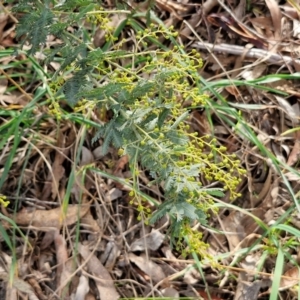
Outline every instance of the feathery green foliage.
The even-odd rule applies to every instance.
[[[43,51],[47,56],[45,64],[59,58],[61,62],[60,68],[52,79],[51,111],[61,118],[58,102],[64,96],[68,103],[77,112],[89,106],[102,111],[112,111],[113,115],[95,134],[93,142],[103,139],[103,155],[107,152],[110,145],[116,147],[121,155],[128,155],[134,183],[138,175],[140,166],[149,171],[152,178],[151,184],[158,184],[163,187],[165,200],[154,214],[144,205],[142,198],[134,187],[130,193],[133,202],[137,201],[140,217],[146,221],[155,222],[166,214],[171,218],[171,237],[180,239],[192,234],[191,223],[196,220],[204,224],[208,212],[212,207],[215,197],[222,197],[227,189],[233,199],[239,196],[235,190],[244,171],[235,155],[226,153],[226,148],[218,145],[217,140],[210,136],[199,137],[189,129],[188,120],[192,109],[207,106],[210,100],[207,96],[200,93],[201,81],[198,72],[203,64],[196,50],[186,53],[176,44],[170,46],[170,51],[164,47],[151,50],[147,49],[147,40],[157,39],[162,36],[168,39],[176,37],[177,33],[171,28],[152,23],[149,27],[137,32],[135,51],[122,50],[125,40],[118,39],[117,34],[120,30],[109,25],[109,17],[101,7],[92,1],[66,1],[62,4],[44,3],[33,0],[26,6],[26,1],[21,1],[15,10],[24,14],[18,27],[18,36],[24,38],[23,42],[32,45],[27,55],[32,55],[38,51]],[[101,49],[94,49],[91,45],[91,41],[86,41],[84,31],[80,25],[86,22],[98,25],[105,31],[107,44]],[[49,33],[59,37],[61,42],[50,49],[42,50]],[[126,25],[135,24],[134,14],[127,14]],[[216,184],[215,188],[203,187],[203,179]],[[68,26],[76,23],[78,29],[71,33],[67,30]],[[194,240],[194,249],[199,249],[198,234]],[[60,74],[71,74],[66,76]]]

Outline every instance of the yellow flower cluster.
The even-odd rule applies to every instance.
[[[10,203],[10,201],[8,201],[6,196],[1,194],[0,195],[0,205],[4,206],[2,207],[7,207]]]

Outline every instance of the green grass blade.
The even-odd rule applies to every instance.
[[[277,300],[279,295],[279,292],[281,277],[283,269],[284,261],[284,254],[281,248],[282,247],[279,247],[276,261],[272,284],[271,289],[270,300]]]

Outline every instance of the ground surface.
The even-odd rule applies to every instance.
[[[207,251],[216,260],[195,266],[195,256],[182,257],[180,251],[170,247],[168,236],[168,219],[164,218],[152,227],[137,220],[137,207],[130,200],[126,186],[112,179],[116,177],[123,179],[131,177],[126,157],[120,157],[112,147],[105,156],[101,155],[101,141],[92,144],[93,130],[73,120],[63,119],[59,122],[51,115],[46,93],[38,91],[52,82],[47,78],[43,81],[34,64],[39,58],[30,59],[22,52],[13,56],[22,41],[14,36],[19,16],[11,12],[13,4],[0,6],[0,150],[0,188],[3,201],[10,201],[8,206],[2,205],[0,245],[0,299],[100,299],[169,297],[175,299],[186,297],[193,299],[235,300],[274,299],[280,294],[281,299],[297,299],[299,276],[299,170],[298,165],[300,150],[299,119],[299,78],[300,62],[296,59],[299,55],[299,8],[293,1],[281,1],[279,5],[275,0],[257,1],[202,1],[169,1],[157,0],[150,3],[131,3],[127,10],[136,9],[145,12],[150,7],[169,28],[172,24],[179,34],[177,40],[187,49],[197,49],[201,54],[204,64],[200,74],[217,93],[208,92],[212,102],[209,112],[198,109],[192,112],[189,121],[193,130],[202,135],[214,135],[220,144],[226,146],[228,153],[236,153],[247,173],[238,188],[242,196],[230,203],[228,196],[220,200],[220,212],[211,215],[206,227],[195,224],[195,228],[203,233],[203,239],[208,245]],[[141,169],[138,182],[140,189],[158,201],[163,201],[163,187],[148,187],[149,172]],[[103,47],[103,31],[97,30],[91,37],[95,47]],[[46,73],[51,74],[59,68],[59,61],[43,67]],[[83,174],[84,166],[94,164],[100,172]],[[103,5],[108,10],[116,9],[112,0]],[[134,32],[124,28],[124,35],[133,39]],[[55,37],[50,37],[46,48],[55,42]],[[95,111],[91,118],[94,122],[99,117]],[[135,17],[144,27],[145,19]],[[239,114],[240,119],[230,113],[234,110]],[[227,104],[223,108],[220,99],[225,99]],[[66,209],[64,201],[66,197],[70,200]],[[117,22],[112,12],[112,25]],[[36,99],[35,105],[30,106],[32,99]],[[75,256],[74,249],[81,255]],[[78,210],[79,199],[82,204]]]

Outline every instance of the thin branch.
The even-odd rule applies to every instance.
[[[289,56],[284,56],[267,51],[262,49],[252,48],[246,51],[245,47],[227,44],[223,44],[215,45],[211,43],[201,42],[197,42],[192,45],[196,48],[206,50],[209,52],[222,52],[231,54],[236,55],[240,55],[244,54],[248,58],[260,59],[266,62],[277,65],[282,65],[283,63],[288,64],[296,63],[300,65],[300,59],[295,59]]]

